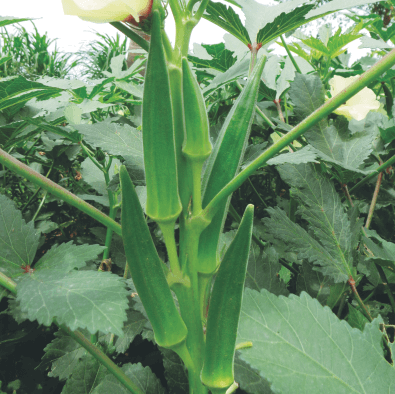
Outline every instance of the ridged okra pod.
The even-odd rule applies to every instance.
[[[151,39],[144,88],[144,94],[142,112],[142,125],[145,171],[147,190],[146,214],[159,223],[172,222],[176,220],[182,209],[178,189],[172,109],[171,95],[168,69],[164,49],[162,44],[161,27],[161,18],[158,10],[154,10],[152,16]]]
[[[175,305],[164,271],[165,267],[158,256],[137,195],[126,169],[123,165],[120,169],[120,175],[122,194],[122,235],[127,261],[135,287],[143,304],[154,331],[156,343],[160,346],[176,350],[187,337],[187,329]]]
[[[252,234],[254,206],[248,204],[235,237],[225,254],[222,261],[213,287],[208,314],[206,337],[206,351],[200,380],[214,393],[225,393],[227,388],[234,382],[234,357],[238,324],[240,315],[241,305]]]
[[[184,143],[182,150],[185,156],[190,160],[203,162],[210,155],[212,148],[209,137],[209,124],[203,94],[191,69],[186,58],[182,58],[183,87],[183,100],[185,120],[185,125],[186,133]]]
[[[204,209],[211,200],[237,173],[246,148],[254,115],[260,80],[266,60],[266,57],[261,58],[228,115],[221,130],[211,155],[208,160],[203,179],[202,186],[203,200],[202,204]],[[227,209],[227,202],[225,201],[220,206],[210,225],[204,230],[200,238],[199,249],[199,259],[201,263],[199,267],[200,272],[209,274],[215,271],[217,264],[217,247],[219,236],[221,232]]]

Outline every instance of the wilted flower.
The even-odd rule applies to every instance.
[[[151,12],[152,4],[152,0],[62,0],[63,10],[66,15],[75,15],[80,17],[81,19],[93,22],[100,23],[118,21],[122,21],[131,15],[138,22],[140,17],[148,16]]]
[[[380,106],[380,102],[376,98],[375,94],[370,88],[365,87],[358,93],[351,98],[344,104],[337,108],[334,113],[345,116],[349,120],[353,119],[360,120],[364,119],[370,110],[378,110]],[[329,81],[331,88],[330,92],[333,97],[339,93],[358,78],[358,76],[344,78],[340,76],[336,76]]]

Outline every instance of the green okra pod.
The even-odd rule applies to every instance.
[[[218,271],[211,295],[207,321],[206,340],[206,349],[203,367],[201,373],[201,381],[214,393],[225,393],[227,388],[231,386],[234,381],[234,357],[238,324],[239,320],[243,292],[252,234],[254,206],[248,204],[235,237],[225,254]]]
[[[266,57],[261,58],[228,115],[223,125],[212,153],[209,159],[204,173],[202,185],[203,200],[202,203],[204,209],[211,200],[238,172],[242,158],[243,158],[255,112],[255,108],[261,77],[266,60]],[[214,272],[217,266],[217,247],[219,238],[227,212],[227,202],[224,202],[219,208],[211,223],[203,232],[200,238],[199,249],[199,272],[210,274]]]
[[[147,190],[146,213],[154,220],[158,222],[171,222],[176,220],[182,210],[178,189],[177,171],[176,160],[171,96],[168,67],[162,42],[161,29],[161,19],[159,11],[155,10],[152,15],[151,39],[144,88],[144,96],[142,110],[142,125],[145,171]]]
[[[206,158],[210,155],[212,148],[209,136],[209,123],[204,100],[203,94],[191,69],[186,58],[182,58],[183,87],[183,99],[186,133],[182,150],[185,156],[186,156],[191,160],[204,162]]]
[[[120,169],[120,177],[122,193],[122,235],[127,261],[135,287],[143,304],[154,331],[156,341],[158,345],[167,348],[175,349],[186,339],[187,329],[175,305],[164,271],[164,266],[158,255],[153,242],[137,195],[126,169],[123,165]]]

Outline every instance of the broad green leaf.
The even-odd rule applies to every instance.
[[[250,59],[244,59],[243,61],[237,62],[230,67],[227,71],[214,77],[210,84],[203,89],[203,94],[206,96],[213,93],[218,89],[223,86],[237,80],[242,77],[247,76],[249,68]]]
[[[71,337],[64,332],[60,330],[55,333],[55,337],[44,349],[45,354],[42,358],[42,361],[40,365],[52,364],[48,376],[53,377],[57,377],[61,380],[65,380],[73,373],[83,356],[87,354],[86,350]],[[80,330],[85,336],[89,335],[89,332],[85,330]]]
[[[183,394],[188,392],[189,390],[188,374],[185,368],[183,363],[178,355],[173,351],[169,349],[159,348],[163,356],[163,365],[165,369],[165,375],[169,391],[169,394]]]
[[[102,205],[109,206],[109,203],[107,187],[105,180],[104,173],[87,157],[81,165],[81,171],[82,179],[95,189],[97,193],[101,194],[102,196],[91,195],[83,194],[77,196],[86,200],[92,200],[101,203]],[[112,162],[111,167],[109,171],[109,176],[111,179],[114,175],[115,165],[120,166],[120,161],[114,158]]]
[[[380,237],[375,230],[364,229],[368,237],[362,237],[363,243],[366,250],[367,255],[364,259],[366,263],[367,268],[371,270],[370,274],[373,274],[375,278],[372,283],[377,284],[382,282],[378,275],[375,268],[368,262],[373,262],[378,264],[384,268],[386,273],[390,270],[390,273],[387,278],[390,283],[393,282],[395,273],[395,244],[387,241]],[[372,281],[373,277],[369,274],[369,280]]]
[[[395,376],[393,368],[385,359],[381,345],[382,335],[379,327],[382,320],[378,318],[366,325],[363,332],[352,328],[345,322],[338,319],[329,308],[322,307],[319,302],[303,292],[300,297],[291,294],[288,298],[282,296],[277,297],[263,289],[260,293],[246,288],[244,295],[238,334],[238,342],[253,341],[253,348],[240,350],[240,358],[259,371],[261,375],[271,382],[273,391],[278,391],[284,394],[306,394],[395,393]]]
[[[347,321],[350,325],[350,326],[354,328],[358,328],[359,330],[363,331],[366,323],[368,323],[368,322],[367,318],[363,315],[364,314],[355,308],[349,303],[348,302],[348,307],[349,313],[347,317]]]
[[[33,98],[39,97],[42,98],[49,98],[57,95],[61,93],[61,89],[50,87],[37,82],[29,81],[21,76],[11,78],[9,79],[4,79],[0,81],[0,111],[8,110],[7,114],[11,116],[15,114],[26,102]]]
[[[147,318],[137,311],[129,307],[126,312],[127,316],[127,319],[123,327],[123,337],[117,337],[114,343],[115,351],[118,353],[124,353],[129,347],[137,335],[141,333],[144,327],[147,322]],[[111,339],[112,334],[107,334],[106,338],[107,342]]]
[[[308,293],[311,297],[316,298],[324,306],[330,294],[330,286],[332,281],[326,276],[325,276],[319,271],[315,270],[313,266],[305,261],[303,261],[300,273],[297,278],[297,282],[296,287],[298,293],[304,291]]]
[[[275,39],[281,35],[287,32],[295,29],[301,26],[306,23],[305,16],[314,6],[314,4],[307,4],[299,7],[288,13],[284,12],[277,16],[272,22],[268,23],[258,32],[256,42],[264,45]]]
[[[333,35],[329,38],[327,46],[330,52],[330,57],[333,59],[340,55],[342,53],[347,49],[343,48],[348,44],[363,36],[362,34],[357,34],[351,33],[341,34],[341,28],[339,28],[334,35]]]
[[[251,44],[251,40],[246,29],[242,23],[238,14],[234,11],[232,7],[226,5],[219,2],[215,2],[209,1],[203,17],[213,23],[221,27],[244,43],[246,45]]]
[[[294,111],[298,118],[302,120],[312,113],[324,103],[325,99],[325,91],[321,79],[316,75],[308,75],[296,74],[294,81],[291,83],[289,93],[291,99],[294,106]]]
[[[43,270],[24,277],[18,284],[17,299],[20,303],[22,310],[27,312],[29,320],[37,320],[39,324],[50,326],[55,317],[59,324],[64,324],[72,330],[85,327],[91,334],[101,331],[105,333],[113,333],[119,336],[123,335],[122,329],[123,323],[126,319],[127,297],[127,292],[122,278],[108,272],[86,271],[73,271],[66,273],[50,270]]]
[[[144,392],[147,394],[166,394],[166,391],[161,384],[160,380],[156,376],[149,367],[143,367],[140,363],[136,364],[127,363],[123,365],[121,368],[126,375]],[[105,377],[90,394],[106,394],[110,393],[123,394],[130,394],[130,391],[120,382],[112,374],[108,373]]]
[[[332,183],[325,177],[319,173],[313,165],[309,164],[304,164],[296,165],[286,164],[278,167],[279,172],[283,180],[292,186],[292,191],[301,204],[298,209],[304,219],[308,221],[310,226],[309,229],[313,232],[315,236],[330,255],[333,262],[332,267],[338,270],[335,281],[347,280],[352,273],[351,229],[350,222],[339,197]]]
[[[12,278],[20,275],[24,273],[21,268],[21,266],[31,265],[35,256],[39,242],[40,234],[34,227],[34,223],[30,222],[26,224],[21,213],[15,206],[14,202],[10,199],[3,195],[0,195],[0,271],[5,275]]]
[[[262,251],[260,247],[254,243],[252,243],[248,262],[245,285],[247,287],[258,291],[264,288],[274,294],[279,295],[288,295],[289,293],[284,282],[279,278],[278,274],[281,268],[278,255],[273,247],[269,247]]]
[[[87,261],[96,259],[100,253],[102,253],[106,248],[105,246],[84,244],[84,245],[74,245],[72,241],[58,245],[53,245],[50,250],[45,253],[43,257],[35,264],[34,268],[38,271],[43,272],[44,270],[48,270],[66,273],[74,269],[78,269],[84,267]]]
[[[226,49],[224,43],[218,43],[220,44],[206,45],[202,45],[203,48],[205,48],[208,54],[212,59],[207,58],[203,59],[193,56],[188,56],[188,60],[192,62],[196,66],[199,68],[207,68],[217,70],[223,73],[227,71],[237,60],[234,56],[232,51]]]
[[[375,137],[374,133],[369,132],[356,133],[351,136],[348,127],[348,122],[341,119],[334,124],[328,125],[327,120],[323,119],[314,127],[305,134],[306,139],[315,149],[315,153],[322,159],[332,164],[338,174],[339,180],[345,184],[349,181],[362,174],[367,174],[361,168],[368,157],[373,150],[373,141]],[[319,76],[297,74],[294,81],[291,85],[289,93],[295,107],[295,112],[300,119],[304,119],[324,103],[324,88]]]
[[[270,383],[260,375],[258,371],[254,369],[246,362],[242,360],[239,356],[240,351],[237,351],[235,356],[234,365],[235,381],[239,384],[241,389],[251,394],[272,394],[273,392],[270,388]]]
[[[262,220],[265,226],[265,233],[264,238],[269,241],[274,243],[276,248],[278,241],[281,241],[280,246],[287,251],[297,253],[299,259],[306,259],[310,262],[321,266],[320,270],[323,274],[332,276],[336,282],[345,282],[348,278],[347,273],[343,267],[340,258],[334,259],[329,252],[325,249],[323,245],[310,235],[301,227],[297,224],[293,222],[286,216],[285,212],[277,208],[269,208],[268,211],[270,218],[265,218]]]
[[[67,381],[62,391],[62,394],[82,394],[91,393],[109,373],[106,367],[97,360],[91,354],[85,354],[75,365],[71,377]]]
[[[125,159],[128,158],[134,164],[140,167],[143,167],[143,157],[142,136],[141,132],[128,125],[120,125],[115,123],[101,122],[96,124],[86,125],[75,125],[74,128],[83,135],[85,140],[92,146],[103,150],[112,155],[122,155]]]
[[[267,163],[269,165],[278,165],[287,163],[292,164],[296,164],[309,163],[316,162],[318,154],[316,152],[311,146],[307,146],[295,152],[282,153],[268,160]]]

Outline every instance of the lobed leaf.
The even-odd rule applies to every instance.
[[[59,324],[64,324],[74,331],[79,328],[85,328],[92,334],[101,331],[105,333],[112,333],[123,337],[122,324],[126,320],[127,294],[123,279],[108,272],[86,271],[72,271],[68,273],[51,270],[43,270],[24,277],[18,284],[17,299],[20,303],[22,311],[26,312],[30,320],[37,320],[39,324],[49,326],[55,318]]]
[[[277,297],[264,290],[257,292],[246,288],[244,296],[238,334],[238,342],[253,341],[253,348],[240,350],[240,358],[259,371],[260,375],[271,382],[273,391],[278,391],[284,394],[306,394],[395,393],[395,376],[393,368],[385,359],[381,345],[382,335],[380,328],[381,318],[367,324],[363,332],[352,328],[344,321],[339,320],[328,307],[323,307],[306,293],[302,292],[301,296]]]

